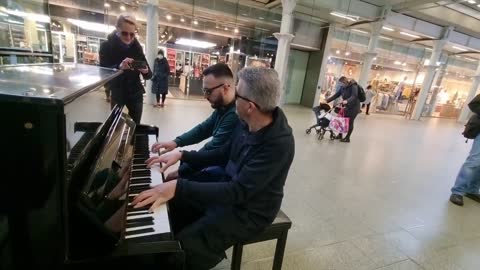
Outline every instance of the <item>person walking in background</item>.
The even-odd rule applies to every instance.
[[[368,85],[365,92],[366,98],[365,102],[362,104],[362,108],[365,108],[366,106],[366,115],[369,115],[370,106],[373,98],[376,94],[374,90],[373,90],[371,85]]]
[[[166,97],[168,93],[168,77],[170,74],[170,68],[168,62],[164,56],[164,51],[159,49],[157,57],[155,60],[152,81],[152,91],[156,96],[156,104],[152,105],[155,107],[159,106],[163,108]],[[160,101],[160,95],[161,97],[161,104]]]
[[[144,54],[141,46],[135,36],[137,30],[135,17],[128,15],[120,15],[117,20],[116,29],[109,35],[107,40],[101,44],[99,52],[100,60],[100,66],[104,67],[121,69],[124,72],[105,85],[111,93],[111,108],[113,109],[117,104],[128,108],[128,113],[136,124],[140,124],[143,110],[143,96],[145,90],[140,80],[140,73],[146,81],[152,77],[152,73]],[[145,66],[133,69],[134,60],[143,62]]]
[[[345,87],[342,87],[340,91],[328,98],[326,102],[329,103],[341,96],[343,100],[342,103],[345,107],[345,117],[349,117],[349,129],[346,137],[339,141],[349,143],[351,135],[353,131],[354,125],[354,121],[356,117],[360,111],[360,102],[358,98],[358,86],[355,80],[351,79],[349,83],[347,83]]]
[[[473,144],[469,155],[459,171],[456,181],[451,190],[452,193],[449,200],[456,205],[463,206],[464,202],[462,197],[465,196],[477,202],[480,202],[480,131],[480,95],[479,93],[468,105],[473,114],[466,126],[464,134],[467,138],[474,138]],[[469,134],[467,135],[467,130]]]

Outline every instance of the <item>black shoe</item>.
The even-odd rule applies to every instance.
[[[475,201],[480,203],[480,194],[471,194],[467,193],[465,196],[468,198],[469,198]]]
[[[336,139],[342,140],[343,139],[343,135],[341,133],[337,135]]]
[[[369,113],[366,113],[366,115],[369,115]]]
[[[461,206],[465,205],[464,204],[463,200],[463,196],[461,195],[456,194],[452,194],[450,197],[450,201],[455,204]]]
[[[341,139],[340,142],[349,143],[350,141],[350,139],[348,138],[343,138],[345,139]]]

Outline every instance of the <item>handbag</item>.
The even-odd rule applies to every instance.
[[[337,116],[333,116],[331,120],[330,121],[329,128],[333,131],[337,133],[348,133],[349,127],[349,120],[351,120],[347,117],[345,117],[345,110],[346,109],[342,108]]]

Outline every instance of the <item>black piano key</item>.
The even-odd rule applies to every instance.
[[[151,217],[145,217],[134,219],[129,219],[127,220],[127,224],[129,223],[144,222],[152,221],[154,220],[153,217],[149,216]]]
[[[129,207],[128,205],[127,212],[131,213],[129,212],[134,212],[138,211],[147,210],[147,211],[149,210],[151,206],[146,206],[138,208],[134,208],[133,204],[132,206],[131,204]]]
[[[129,190],[138,189],[146,188],[149,189],[150,187],[150,185],[146,183],[146,184],[139,185],[129,186]]]
[[[128,212],[127,215],[129,217],[133,216],[144,215],[149,214],[148,212],[140,211],[138,212]]]
[[[139,234],[146,233],[154,232],[154,229],[152,228],[147,228],[143,229],[130,231],[125,232],[125,234],[126,236],[135,235]]]
[[[130,185],[135,184],[147,184],[151,183],[151,178],[145,178],[141,179],[131,179],[130,181]]]
[[[154,225],[153,221],[144,221],[144,222],[128,223],[126,224],[126,228],[130,228],[146,226],[152,226]]]

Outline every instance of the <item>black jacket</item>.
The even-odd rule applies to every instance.
[[[108,39],[101,44],[99,53],[100,61],[100,67],[119,68],[120,63],[127,57],[137,60],[146,61],[149,69],[148,74],[141,74],[145,80],[152,78],[152,72],[143,52],[143,50],[136,38],[129,47],[125,47],[120,39],[116,36],[115,31],[108,35]],[[112,100],[119,104],[134,103],[142,102],[145,90],[140,80],[140,72],[136,70],[124,70],[122,74],[105,85],[105,87],[111,90],[111,96]]]
[[[465,128],[462,134],[468,139],[475,139],[480,133],[480,94],[473,99],[472,100],[468,105],[473,114],[468,121],[465,126]]]
[[[348,117],[353,117],[355,116],[359,113],[360,109],[360,102],[358,98],[358,86],[356,82],[355,82],[343,87],[332,96],[327,99],[326,102],[329,103],[334,100],[341,96],[343,100],[346,100],[347,102],[345,110],[345,116]]]
[[[152,81],[152,93],[164,94],[168,94],[168,77],[170,74],[170,68],[167,60],[165,57],[161,59],[156,58],[154,62],[154,67]]]
[[[274,110],[273,123],[254,133],[250,133],[244,123],[240,122],[233,132],[230,141],[220,148],[211,151],[183,152],[182,160],[197,167],[226,166],[227,178],[222,181],[203,183],[179,179],[177,185],[176,196],[192,200],[196,203],[217,209],[231,209],[238,217],[241,223],[253,230],[260,230],[272,223],[280,208],[283,197],[283,189],[289,169],[294,157],[295,147],[292,131],[283,112],[279,107]]]

